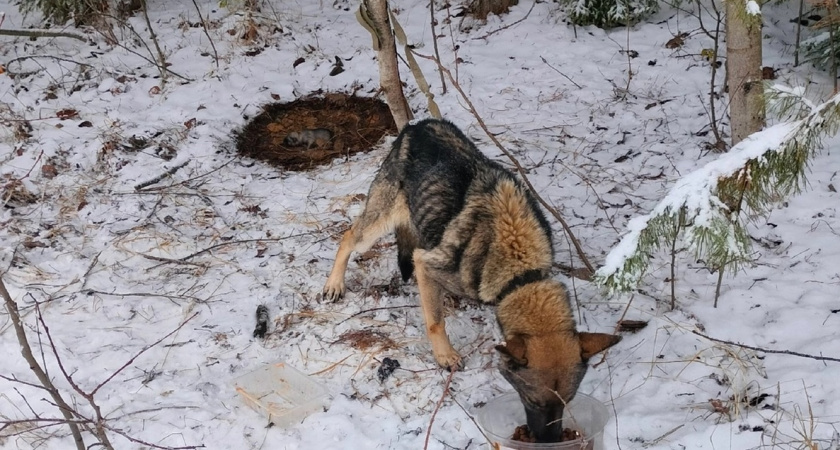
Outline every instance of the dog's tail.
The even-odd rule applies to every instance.
[[[414,272],[413,253],[417,245],[417,239],[415,234],[409,227],[403,226],[398,226],[395,230],[398,253],[398,264],[404,283],[410,279]]]

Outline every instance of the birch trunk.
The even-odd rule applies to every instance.
[[[388,13],[388,4],[386,0],[363,0],[364,6],[367,10],[379,40],[379,49],[377,54],[380,76],[380,84],[397,127],[400,131],[413,117],[403,92],[396,51],[396,45]]]

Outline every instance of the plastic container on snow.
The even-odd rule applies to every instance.
[[[261,367],[234,380],[235,389],[249,407],[266,416],[274,425],[284,427],[299,423],[308,415],[314,412],[321,411],[327,405],[328,393],[324,387],[305,374],[282,362],[278,361]]]
[[[603,450],[603,430],[610,417],[607,407],[601,402],[589,396],[578,393],[565,409],[563,419],[563,427],[578,431],[583,437],[575,440],[553,443],[530,443],[511,440],[515,428],[526,423],[526,417],[524,408],[517,393],[513,392],[502,395],[493,399],[476,411],[475,416],[477,422],[490,442],[490,450]]]

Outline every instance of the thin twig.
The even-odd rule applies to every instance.
[[[207,26],[207,21],[203,17],[201,13],[200,8],[196,1],[197,0],[192,0],[192,2],[195,7],[200,21],[202,25],[202,28],[209,41],[214,53],[214,58],[217,69],[219,68],[219,58],[218,53],[212,38],[209,34]]]
[[[504,30],[512,27],[522,22],[528,18],[538,1],[534,0],[534,1],[524,17],[512,23],[490,32],[480,37],[474,38],[474,40],[479,39],[485,39],[495,34]]]
[[[147,181],[138,184],[134,186],[135,191],[139,191],[147,187],[157,183],[167,177],[172,175],[180,169],[184,167],[191,161],[187,160],[168,169],[163,173]]]
[[[0,36],[6,36],[25,37],[34,38],[57,37],[65,37],[87,42],[87,38],[85,36],[69,32],[45,30],[27,30],[5,29],[0,29]]]
[[[771,354],[782,354],[795,356],[817,360],[822,361],[840,362],[840,358],[827,357],[807,354],[786,350],[775,350],[762,348],[738,343],[721,339],[714,338],[692,329],[692,333],[699,336],[710,340],[714,342],[730,345]]]
[[[320,374],[328,372],[332,370],[336,367],[341,364],[355,354],[350,353],[352,354],[348,355],[340,360],[323,369],[313,373],[309,374],[311,376],[320,375]]]
[[[113,44],[132,54],[137,56],[155,66],[160,70],[164,70],[168,73],[180,78],[185,81],[193,81],[192,79],[175,72],[165,66],[161,67],[156,60],[150,58],[119,42]],[[104,14],[100,14],[104,17],[118,22],[132,33],[143,45],[147,50],[152,58],[154,58],[154,54],[144,38],[138,33],[130,23],[112,15]],[[111,38],[98,28],[94,29],[107,39]]]
[[[155,256],[140,253],[136,253],[140,256],[146,259],[166,263],[186,265],[195,266],[201,268],[207,268],[206,264],[199,263],[195,263],[181,260]]]
[[[97,386],[90,394],[91,396],[95,395],[97,391],[119,374],[123,370],[129,366],[137,358],[150,349],[156,346],[161,342],[177,332],[191,320],[199,314],[196,312],[182,322],[173,330],[153,343],[146,346],[133,356],[124,364],[106,379]]]
[[[28,342],[16,302],[11,297],[2,279],[0,277],[0,295],[5,301],[6,307],[16,332],[22,355],[29,365],[30,368],[44,387],[47,390],[64,417],[73,437],[77,450],[85,450],[85,445],[78,426],[73,416],[73,409],[66,403],[57,389],[36,359]]]
[[[114,450],[105,430],[104,425],[105,420],[101,413],[101,409],[95,401],[93,393],[87,393],[80,387],[66,370],[64,366],[45,320],[44,319],[37,301],[35,305],[37,315],[37,319],[43,328],[46,335],[51,349],[60,369],[66,380],[77,393],[87,400],[89,404],[95,412],[97,420],[94,422],[95,434],[99,440],[101,445],[110,450]]]
[[[357,312],[337,323],[336,326],[341,324],[353,318],[366,313],[375,311],[384,310],[394,309],[409,308],[416,308],[420,305],[404,305],[402,306],[397,306],[379,307],[367,309]]]
[[[167,83],[167,65],[166,57],[160,46],[155,32],[152,26],[148,13],[147,4],[146,0],[139,0],[142,7],[142,12],[152,40],[158,55],[157,67],[158,66],[161,77],[161,88]]]
[[[435,18],[434,0],[430,0],[429,5],[431,20],[431,26],[433,42],[433,46],[436,58],[440,60],[440,56],[438,48],[437,36],[435,26],[437,22]],[[447,91],[447,87],[445,81],[444,74],[439,70],[440,79],[441,77],[442,94],[446,95]]]
[[[546,65],[565,78],[569,81],[575,86],[579,89],[582,89],[582,86],[578,84],[573,80],[550,64],[544,57],[540,56],[540,58]]]
[[[547,203],[539,194],[529,180],[524,169],[517,159],[500,143],[496,137],[489,129],[479,114],[474,105],[447,68],[443,66],[441,62],[430,56],[415,53],[416,56],[434,61],[442,72],[446,74],[450,81],[463,99],[480,126],[495,145],[511,160],[520,176],[523,181],[540,204],[556,218],[563,228],[567,236],[571,241],[575,248],[579,257],[591,274],[595,272],[595,268],[590,262],[577,238],[576,238],[568,224],[562,217],[557,210]]]
[[[441,406],[446,396],[449,392],[449,387],[451,383],[453,377],[455,373],[455,370],[450,370],[449,376],[447,378],[445,384],[443,388],[443,392],[440,398],[437,403],[435,408],[431,416],[426,435],[425,440],[424,446],[424,450],[427,450],[431,433],[433,422],[434,424],[435,417]]]
[[[74,64],[88,68],[92,68],[92,65],[66,58],[64,58],[52,55],[26,55],[24,56],[17,57],[6,62],[5,66],[7,70],[7,74],[11,77],[19,76],[23,76],[39,72],[44,69],[44,66],[39,64],[41,66],[37,70],[16,72],[9,68],[14,64],[27,59],[46,58]],[[56,116],[51,116],[49,117],[42,117],[38,119],[25,119],[22,121],[42,120],[51,119]]]
[[[709,97],[710,105],[709,114],[710,112],[711,127],[716,140],[715,144],[716,148],[724,142],[719,129],[716,114],[715,99],[716,101],[715,82],[717,74],[717,65],[720,48],[720,29],[722,21],[721,14],[714,1],[712,7],[716,15],[716,21],[714,38],[713,57],[710,61],[711,67],[710,75],[711,79],[710,84],[711,84]],[[698,16],[703,14],[698,11]],[[697,0],[699,5],[699,0]]]
[[[112,432],[118,434],[128,440],[137,444],[148,447],[163,450],[193,450],[198,449],[205,448],[204,444],[189,446],[173,447],[167,446],[163,446],[155,444],[135,438],[129,435],[124,431],[119,429],[108,426],[107,429]]]
[[[801,38],[802,18],[803,14],[804,0],[800,0],[798,13],[797,20],[797,24],[795,41],[794,60],[794,67],[798,67],[800,63],[800,46]]]
[[[225,242],[218,244],[212,246],[178,259],[178,261],[186,261],[202,254],[207,253],[219,248],[232,245],[257,242],[277,242],[297,237],[307,236],[316,233],[314,232],[306,232],[286,236],[279,238],[272,238],[252,239],[232,241]]]
[[[173,300],[188,299],[197,302],[202,300],[198,297],[185,295],[175,295],[162,293],[128,292],[124,293],[116,292],[108,292],[97,290],[85,290],[85,294],[95,294],[118,297],[158,297]]]

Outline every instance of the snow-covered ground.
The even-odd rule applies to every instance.
[[[0,122],[0,164],[5,208],[0,209],[0,264],[6,284],[20,307],[31,343],[65,397],[88,418],[93,409],[62,377],[35,309],[37,303],[65,368],[82,390],[90,392],[126,365],[95,393],[115,448],[192,447],[227,449],[418,449],[439,449],[487,447],[471,416],[477,406],[511,389],[493,367],[499,335],[492,310],[467,301],[452,306],[447,326],[454,345],[465,357],[465,369],[452,377],[449,395],[442,395],[448,374],[437,368],[424,334],[415,284],[400,285],[397,295],[382,288],[396,273],[395,249],[383,246],[380,257],[350,263],[347,297],[337,304],[318,301],[342,231],[362,208],[358,194],[365,192],[388,145],[308,172],[285,172],[234,154],[231,134],[269,102],[292,100],[318,90],[375,95],[379,78],[370,36],[354,19],[355,2],[268,1],[256,19],[262,26],[256,43],[245,43],[227,30],[243,30],[245,17],[209,1],[198,0],[203,16],[216,24],[206,37],[192,1],[149,1],[152,24],[174,73],[162,89],[143,16],[129,19],[137,34],[115,28],[121,46],[108,45],[101,35],[91,34],[93,45],[66,38],[29,40],[0,37]],[[634,296],[607,298],[587,281],[562,278],[572,291],[581,330],[611,332],[620,318],[649,321],[647,328],[629,335],[589,372],[579,390],[607,402],[614,416],[605,429],[605,449],[653,448],[678,449],[835,448],[840,411],[840,364],[792,355],[758,352],[714,341],[696,334],[768,349],[840,358],[840,268],[836,139],[811,162],[807,188],[751,227],[756,264],[724,280],[718,308],[712,308],[717,276],[685,251],[678,260],[677,309],[670,312],[669,258],[657,254],[651,272]],[[643,25],[609,31],[568,25],[554,3],[522,1],[510,14],[467,27],[437,5],[441,60],[453,71],[488,126],[525,166],[535,188],[565,217],[593,261],[601,263],[631,217],[647,213],[678,179],[717,157],[707,150],[710,65],[700,52],[714,45],[693,15],[667,7]],[[45,420],[60,416],[24,361],[6,310],[0,316],[0,421],[44,420],[4,428],[0,448],[74,448],[68,429]],[[231,380],[278,359],[310,375],[331,392],[329,407],[288,428],[273,426],[239,399]],[[828,77],[808,66],[792,67],[795,13],[785,7],[765,5],[765,64],[778,69],[779,82],[806,86],[815,102],[831,91]],[[441,110],[498,162],[511,164],[492,144],[450,85],[444,96],[432,62],[420,60]],[[402,0],[391,4],[410,41],[422,54],[434,53],[427,3]],[[22,17],[13,2],[3,1],[4,30],[37,25],[37,16]],[[252,338],[255,308],[265,303],[273,319],[267,339]],[[556,222],[557,263],[580,266]],[[422,118],[427,104],[404,66],[411,106]],[[402,367],[381,383],[376,372],[385,356],[399,361]],[[182,164],[175,174],[138,193],[133,187]],[[373,344],[353,347],[347,332],[369,331]],[[678,33],[689,33],[682,48],[665,48]],[[344,61],[344,72],[330,77],[336,55]]]

